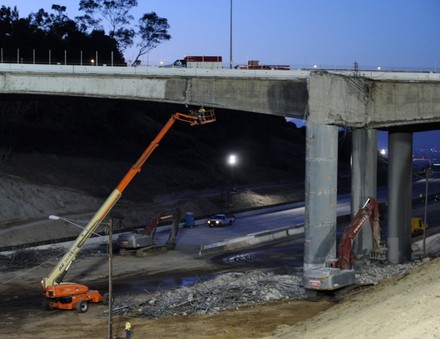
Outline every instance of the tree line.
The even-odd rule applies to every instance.
[[[20,17],[18,9],[4,6],[0,7],[0,37],[1,59],[5,62],[16,62],[17,57],[19,62],[32,63],[46,62],[50,50],[50,58],[52,63],[62,63],[77,64],[81,61],[95,59],[96,51],[99,50],[99,64],[126,64],[123,53],[128,47],[137,47],[137,56],[131,65],[136,65],[140,57],[144,55],[164,41],[170,40],[171,36],[168,32],[170,26],[166,18],[161,18],[154,12],[144,13],[135,24],[135,19],[129,12],[138,5],[138,0],[79,0],[79,11],[83,14],[72,19],[66,14],[67,6],[53,4],[49,12],[42,8],[35,13],[31,13],[26,17]]]

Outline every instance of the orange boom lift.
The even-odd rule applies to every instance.
[[[87,286],[75,283],[62,282],[70,266],[85,243],[88,238],[95,232],[103,220],[108,214],[119,199],[122,193],[132,180],[136,174],[140,172],[143,165],[157,147],[162,139],[177,120],[188,123],[192,126],[210,123],[216,121],[214,110],[206,110],[202,108],[197,111],[190,111],[190,114],[177,113],[173,114],[166,124],[136,162],[130,169],[93,217],[69,249],[64,255],[49,275],[41,280],[43,291],[47,299],[47,308],[52,309],[56,308],[66,310],[71,310],[75,309],[81,313],[88,311],[88,302],[102,302],[106,303],[109,301],[106,293],[103,297],[97,290],[90,290]]]

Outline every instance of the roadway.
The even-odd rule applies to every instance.
[[[268,209],[252,212],[254,214],[245,213],[236,215],[237,219],[232,226],[216,227],[212,228],[207,225],[206,220],[199,220],[194,228],[184,228],[180,229],[176,241],[179,248],[187,248],[192,251],[200,248],[200,246],[232,239],[255,233],[274,230],[286,227],[304,227],[304,202],[300,202],[292,205],[282,210],[271,211]],[[427,213],[427,219],[430,230],[440,225],[440,215],[439,202],[434,201],[433,195],[440,193],[440,173],[435,173],[429,180],[428,186],[430,199],[428,204]],[[424,202],[418,200],[420,194],[425,195],[426,187],[426,179],[419,179],[414,181],[413,190],[414,203],[413,204],[413,215],[424,218],[425,207]],[[350,214],[350,194],[338,196],[337,213],[338,217],[345,216]],[[158,243],[165,243],[169,232],[166,230],[158,230],[156,237]],[[378,188],[378,193],[377,202],[385,202],[387,199],[387,191],[386,187]],[[339,236],[346,224],[341,222],[338,226],[338,234]],[[303,248],[303,233],[294,239],[302,238],[298,244]],[[386,218],[381,226],[386,229]]]

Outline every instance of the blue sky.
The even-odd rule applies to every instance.
[[[286,64],[296,67],[309,67],[316,65],[323,67],[335,66],[352,68],[355,61],[363,68],[375,68],[379,66],[384,70],[395,68],[410,70],[429,70],[440,71],[440,0],[233,0],[233,64],[240,64],[255,59],[267,64]],[[142,64],[156,65],[161,62],[170,63],[186,55],[222,55],[225,64],[229,64],[230,42],[230,0],[139,0],[139,5],[132,13],[136,20],[144,13],[154,11],[160,16],[168,19],[172,38],[142,58]],[[48,11],[53,3],[66,6],[68,16],[72,18],[80,14],[77,9],[79,0],[41,0],[37,1],[23,0],[2,0],[1,5],[16,6],[23,17],[42,8]],[[440,148],[440,132],[425,138],[423,133],[414,133],[414,147],[429,147],[435,140]],[[130,49],[125,52],[126,60],[133,60],[137,50]],[[380,132],[379,147],[386,147],[386,138]]]
[[[440,68],[440,45],[438,41],[440,30],[440,0],[252,0],[233,0],[233,56],[234,64],[246,62],[250,59],[256,59],[268,64],[285,64],[302,66],[321,65],[331,65],[352,67],[355,60],[362,67],[366,66],[388,68],[386,67]],[[139,5],[132,13],[137,20],[143,13],[154,11],[160,16],[168,19],[172,39],[151,52],[148,59],[150,64],[158,64],[159,61],[170,62],[185,55],[221,55],[229,62],[230,33],[229,29],[230,9],[230,0],[139,0]],[[0,2],[7,6],[17,6],[21,16],[26,16],[31,12],[43,8],[48,11],[53,3],[67,6],[67,14],[72,18],[78,15],[78,0],[11,0]],[[135,53],[127,50],[126,59],[133,58]]]

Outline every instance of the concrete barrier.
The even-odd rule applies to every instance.
[[[249,234],[245,236],[205,245],[201,245],[199,252],[199,256],[202,256],[216,254],[244,249],[267,243],[300,235],[304,233],[304,225],[300,224],[301,225],[296,225],[270,230]]]
[[[435,254],[440,252],[440,233],[437,233],[437,234],[426,236],[425,243],[425,247],[426,253],[427,255],[431,254]],[[423,239],[422,239],[412,242],[412,246],[411,244],[413,256],[423,256]]]

